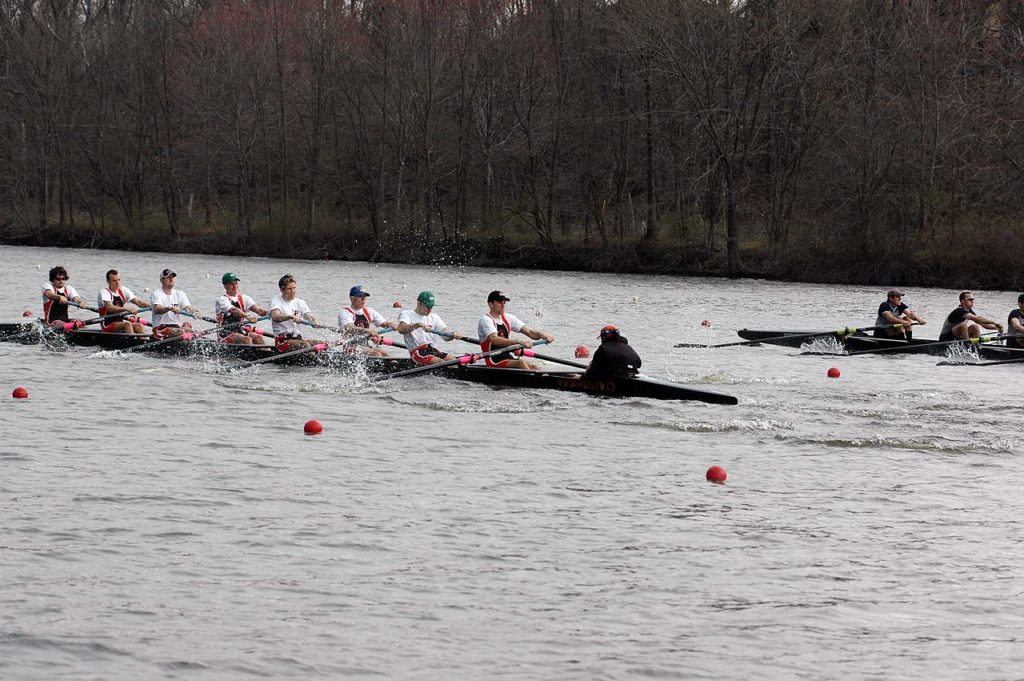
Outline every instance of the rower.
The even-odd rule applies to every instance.
[[[489,293],[487,299],[489,310],[478,322],[478,335],[481,340],[481,350],[486,353],[492,350],[515,345],[522,345],[528,348],[533,346],[532,341],[544,339],[548,344],[554,341],[553,335],[532,329],[514,315],[505,312],[505,306],[511,300],[498,289]],[[501,353],[497,355],[485,357],[487,367],[525,369],[534,370],[539,369],[539,364],[522,359],[513,359],[512,353]],[[528,340],[510,339],[510,333],[520,333],[527,336]]]
[[[48,276],[49,282],[42,287],[43,318],[44,323],[51,326],[59,325],[70,321],[68,308],[69,302],[74,302],[81,306],[85,303],[73,286],[67,283],[69,276],[64,266],[55,266],[49,270]]]
[[[887,294],[887,299],[880,304],[875,326],[880,327],[890,325],[886,328],[875,328],[874,337],[908,340],[912,340],[912,323],[923,325],[927,322],[917,315],[903,300],[903,293],[897,289],[890,289]]]
[[[168,338],[181,335],[184,331],[180,316],[183,311],[194,316],[197,312],[192,306],[185,292],[175,288],[177,274],[169,268],[165,268],[160,275],[160,288],[153,291],[150,296],[150,301],[152,309],[152,333],[154,340]],[[184,326],[190,327],[187,321]]]
[[[349,291],[350,305],[341,309],[338,315],[338,327],[348,334],[362,334],[369,330],[371,339],[378,340],[377,328],[393,328],[393,324],[377,311],[365,305],[365,299],[371,295],[360,285],[355,285]],[[369,356],[382,357],[389,357],[388,353],[380,347],[367,348],[365,354]],[[348,346],[354,349],[354,345]]]
[[[585,379],[600,379],[612,377],[630,377],[638,374],[642,363],[641,359],[615,325],[606,325],[601,330],[599,336],[601,344],[594,353],[590,363],[584,374]]]
[[[103,316],[122,312],[137,313],[139,307],[146,307],[146,303],[140,299],[126,286],[121,286],[121,277],[117,270],[111,269],[106,272],[106,287],[100,290],[97,297],[99,314]],[[101,331],[108,333],[131,333],[142,334],[145,326],[140,322],[125,319],[101,324]]]
[[[280,353],[314,346],[314,341],[304,340],[299,329],[299,325],[304,319],[310,322],[315,326],[319,326],[319,321],[311,312],[305,301],[297,297],[297,284],[295,278],[289,274],[284,274],[279,281],[279,294],[273,298],[269,309],[272,322],[272,329],[275,336],[275,346]]]
[[[1008,316],[1006,347],[1024,349],[1024,294],[1018,295],[1018,308],[1011,311]]]
[[[258,306],[252,298],[238,291],[240,278],[232,272],[227,272],[221,277],[225,292],[216,299],[214,308],[217,326],[229,324],[233,321],[248,321],[254,324],[258,321],[258,316],[266,316],[269,312],[264,308]],[[264,345],[265,341],[261,335],[253,331],[232,331],[224,329],[218,329],[218,336],[221,342],[232,344],[247,344]]]
[[[398,319],[397,332],[403,335],[412,360],[419,365],[429,365],[452,359],[451,355],[437,349],[433,343],[434,339],[441,339],[443,334],[457,340],[461,338],[461,332],[449,332],[443,320],[432,311],[436,303],[436,296],[430,291],[426,290],[419,293],[415,310],[403,310]]]
[[[975,295],[969,291],[964,291],[959,294],[960,307],[954,310],[947,316],[938,339],[940,341],[966,340],[980,337],[982,327],[991,330],[1002,332],[1003,326],[996,322],[976,313],[974,307]]]

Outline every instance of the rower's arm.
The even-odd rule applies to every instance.
[[[918,323],[920,325],[925,325],[927,322],[922,318],[912,309],[908,309],[905,313],[908,318],[913,321]]]
[[[457,331],[452,331],[446,327],[441,331],[433,330],[436,334],[449,337],[453,340],[460,340],[462,336],[461,332]],[[519,344],[514,342],[510,344]]]
[[[1021,319],[1016,317],[1011,320],[1010,325],[1013,329],[1019,333],[1024,333],[1024,324],[1022,324]]]
[[[532,343],[528,341],[525,343],[519,340],[510,338],[505,338],[500,336],[495,332],[491,332],[484,340],[489,342],[493,348],[498,348],[507,347],[515,345],[524,345],[528,347],[532,347]]]
[[[403,321],[399,321],[396,331],[400,334],[407,334],[413,331],[418,328],[423,328],[423,324],[419,322],[415,323],[411,323]]]
[[[280,323],[286,321],[293,319],[291,315],[285,315],[280,308],[274,308],[270,310],[270,314],[272,321]]]
[[[544,340],[549,344],[554,342],[554,337],[551,335],[524,325],[519,331],[533,340]]]
[[[126,306],[121,306],[117,305],[111,301],[105,301],[105,313],[107,314],[111,314],[123,312],[135,312],[131,310]],[[101,307],[103,307],[104,303],[101,303]]]
[[[904,320],[887,310],[882,312],[882,316],[885,320],[891,324],[902,324]]]
[[[259,306],[254,304],[254,305],[250,306],[249,310],[255,313],[260,316],[266,316],[269,314],[268,310]]]
[[[306,320],[310,322],[315,326],[320,326],[320,322],[318,320],[311,312],[306,312],[301,316]]]
[[[972,313],[968,313],[965,317],[967,319],[973,321],[986,328],[1002,331],[1003,327],[1000,323],[994,321],[980,315],[976,315]]]

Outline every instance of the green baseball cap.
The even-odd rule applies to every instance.
[[[420,293],[417,298],[417,302],[422,304],[429,308],[434,308],[436,301],[435,295],[431,291],[427,290]]]
[[[235,274],[231,272],[226,272],[222,277],[222,284],[225,285],[229,283],[234,282],[240,281],[239,277]]]

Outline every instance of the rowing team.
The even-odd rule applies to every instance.
[[[225,292],[214,301],[218,338],[223,343],[265,345],[263,332],[251,325],[235,331],[243,322],[254,324],[262,317],[271,317],[274,345],[280,353],[314,347],[315,341],[302,338],[301,323],[325,329],[303,299],[297,297],[297,282],[294,276],[285,273],[278,282],[279,292],[265,309],[239,290],[240,277],[228,271],[221,279]],[[350,335],[361,334],[379,345],[379,329],[393,329],[404,336],[405,346],[414,362],[424,366],[455,359],[434,345],[437,340],[459,340],[464,334],[450,329],[435,311],[436,297],[431,291],[420,291],[414,310],[402,310],[395,325],[365,303],[369,293],[359,284],[349,290],[349,305],[339,310],[337,331]],[[102,316],[124,313],[135,314],[142,308],[151,309],[152,336],[156,339],[166,339],[182,335],[189,327],[189,322],[182,322],[181,315],[199,316],[185,292],[176,288],[176,273],[168,268],[160,273],[160,288],[152,292],[148,303],[138,298],[131,289],[122,285],[119,271],[111,269],[106,274],[106,286],[97,293],[98,313]],[[488,311],[477,324],[482,353],[514,346],[533,347],[534,341],[554,342],[552,334],[531,328],[517,317],[504,310],[511,299],[496,289],[487,296]],[[600,330],[601,345],[595,352],[587,372],[591,375],[637,375],[642,360],[614,325],[607,325]],[[69,274],[63,266],[55,266],[49,272],[49,282],[42,288],[43,318],[46,325],[59,325],[69,321],[69,305],[85,306],[84,300],[68,282]],[[510,352],[484,357],[487,366],[501,368],[538,369],[538,365]],[[144,324],[140,319],[104,319],[100,329],[107,333],[144,333]],[[387,357],[388,353],[379,347],[366,347],[361,350],[367,355]],[[526,338],[510,338],[513,333],[523,334]]]
[[[1006,346],[1016,348],[1024,348],[1024,293],[1018,297],[1018,308],[1009,312],[1004,334],[1004,326],[982,315],[975,310],[975,296],[973,292],[964,291],[959,294],[959,306],[946,316],[938,341],[968,340],[981,337],[982,329],[994,330],[1005,336]],[[889,327],[876,329],[876,336],[911,340],[913,324],[926,324],[925,320],[920,317],[903,302],[903,293],[897,289],[891,289],[887,295],[887,300],[880,305],[876,322],[877,326],[889,325]]]

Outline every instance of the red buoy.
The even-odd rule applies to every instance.
[[[304,425],[304,433],[308,435],[314,435],[322,433],[323,429],[322,423],[318,420],[313,419],[308,421]]]
[[[701,322],[701,326],[704,327],[710,327],[711,325],[711,321],[706,319]]]
[[[706,473],[706,479],[710,482],[718,484],[722,484],[726,481],[727,473],[721,466],[715,465],[709,468]]]
[[[30,396],[26,388],[19,386],[14,389],[12,393],[12,397],[16,399],[26,399]]]
[[[835,367],[830,367],[827,372],[827,376],[830,378],[839,378],[841,374],[839,368]]]
[[[34,313],[30,310],[26,310],[22,313],[24,318],[25,317],[32,317]]]
[[[575,354],[574,352],[576,358],[585,358],[590,356],[590,352],[588,348],[584,345],[578,345],[575,349]]]
[[[401,308],[403,307],[401,302],[399,301],[394,301],[392,305],[393,308]]]

